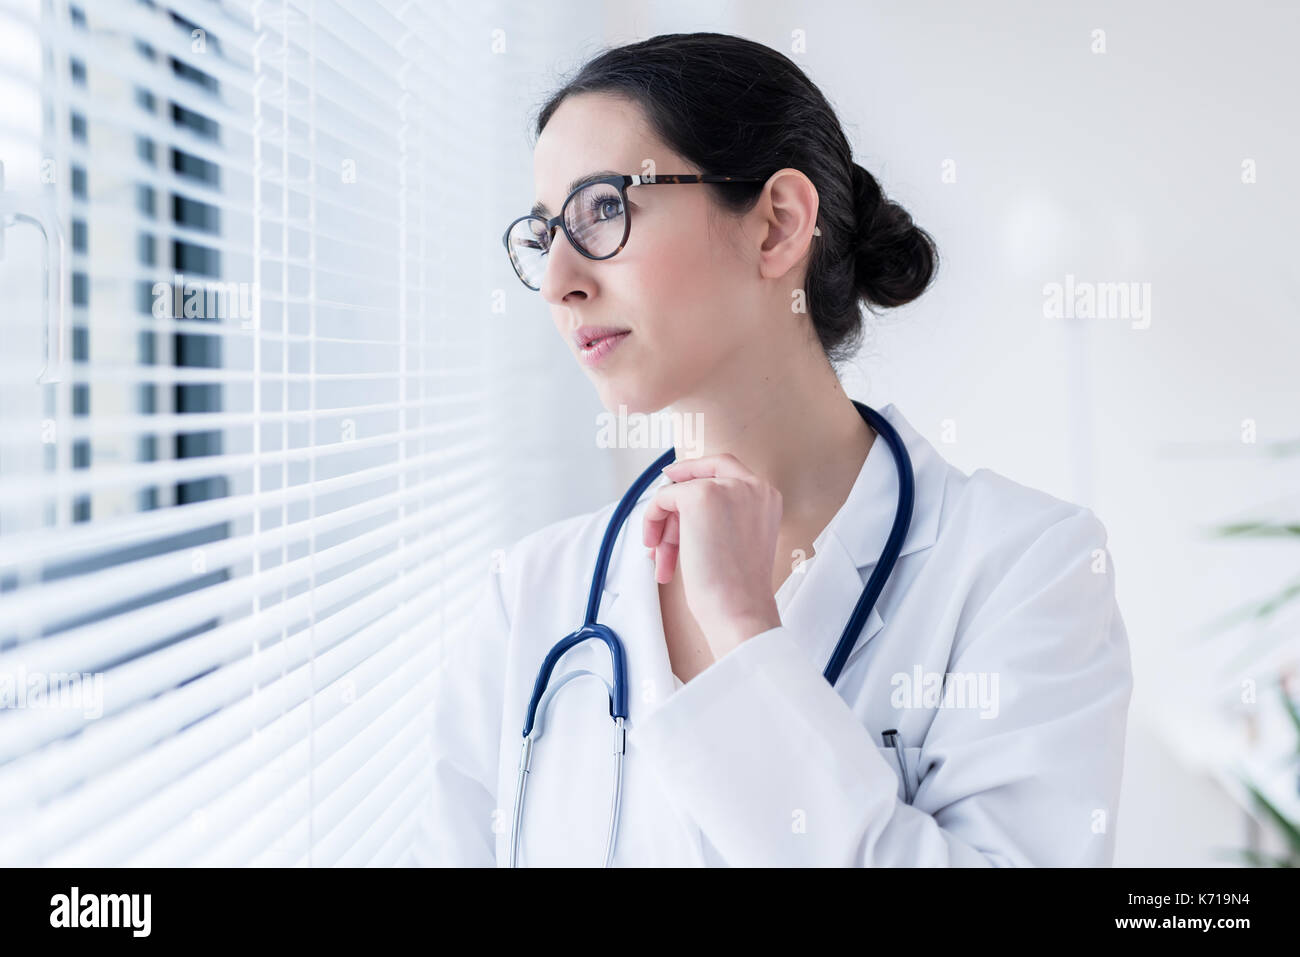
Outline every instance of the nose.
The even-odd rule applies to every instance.
[[[552,305],[562,305],[572,296],[579,295],[584,298],[589,297],[591,290],[590,261],[574,248],[563,229],[557,227],[546,257],[543,279],[539,292],[543,299]]]

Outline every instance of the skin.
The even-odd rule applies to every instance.
[[[655,561],[657,583],[679,587],[716,660],[752,637],[781,624],[774,593],[791,573],[797,549],[812,558],[812,542],[845,502],[876,435],[851,404],[812,328],[809,314],[792,309],[794,291],[802,288],[818,209],[818,191],[802,172],[788,167],[771,174],[754,209],[739,219],[718,209],[703,184],[629,186],[630,235],[626,247],[610,260],[594,261],[581,256],[557,230],[540,293],[550,306],[555,325],[609,410],[671,411],[674,423],[699,422],[697,441],[688,449],[678,441],[678,461],[666,471],[674,483],[659,490],[647,510],[642,536]],[[539,137],[534,151],[535,195],[555,215],[573,179],[600,170],[625,172],[666,174],[702,172],[655,137],[637,103],[610,94],[583,94],[565,98]],[[594,369],[582,362],[571,332],[582,323],[631,329],[621,345]]]

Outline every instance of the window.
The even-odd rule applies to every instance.
[[[6,162],[5,204],[37,211],[0,232],[0,328],[8,343],[0,386],[0,792],[0,864],[391,864],[409,862],[409,839],[426,803],[428,722],[440,637],[462,621],[509,515],[501,510],[502,415],[515,361],[491,347],[493,290],[508,287],[508,263],[493,259],[506,206],[466,186],[494,161],[484,126],[518,98],[506,67],[488,69],[496,4],[228,0],[0,0],[0,158]],[[46,246],[37,222],[63,251],[67,297],[45,303],[39,282]],[[45,383],[36,383],[44,351],[53,356]],[[470,68],[487,82],[456,82]]]

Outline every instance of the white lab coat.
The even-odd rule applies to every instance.
[[[662,477],[644,493],[616,542],[598,620],[612,628],[626,646],[629,695],[624,786],[615,866],[770,865],[929,866],[1110,866],[1132,676],[1126,630],[1116,603],[1105,529],[1092,512],[980,468],[968,476],[945,461],[892,404],[879,409],[898,430],[912,458],[916,490],[914,515],[900,557],[834,689],[821,677],[825,664],[882,550],[895,513],[898,483],[890,447],[876,440],[845,503],[776,596],[783,625],[749,639],[684,685],[671,673],[651,562],[641,541],[642,517]],[[524,712],[541,662],[553,644],[582,624],[598,547],[616,501],[597,511],[554,523],[517,541],[486,574],[472,629],[448,641],[436,694],[432,811],[417,842],[417,861],[438,865],[506,865]],[[604,687],[584,677],[557,692],[534,751],[521,848],[522,866],[598,865],[602,859],[612,787],[612,729]],[[609,678],[610,662],[604,643],[590,640],[565,653],[553,675],[585,667]],[[908,805],[896,752],[882,743],[881,731],[898,729],[915,798]]]

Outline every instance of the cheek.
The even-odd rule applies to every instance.
[[[700,236],[691,236],[659,243],[647,265],[647,269],[644,278],[666,297],[695,297],[708,294],[713,275],[708,244]]]
[[[684,360],[689,354],[702,358],[730,342],[729,319],[735,314],[736,300],[728,291],[735,292],[739,276],[725,251],[709,238],[701,223],[694,228],[680,231],[665,241],[656,240],[638,265],[637,310],[642,324],[653,336],[656,347],[670,350]]]

